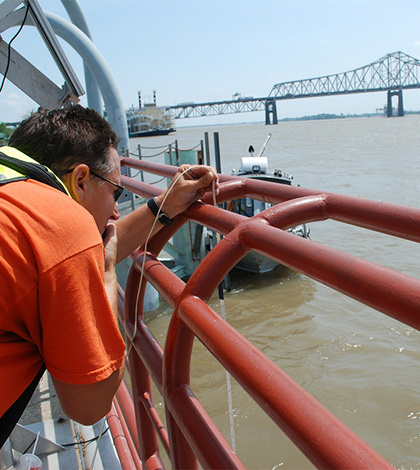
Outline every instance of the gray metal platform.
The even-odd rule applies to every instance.
[[[45,373],[24,413],[19,421],[19,426],[13,432],[11,437],[0,451],[0,470],[17,469],[19,465],[19,460],[23,452],[32,453],[33,445],[39,431],[40,438],[35,452],[42,461],[42,470],[120,470],[121,468],[107,423],[102,420],[92,426],[84,426],[66,418],[61,409],[49,374]]]

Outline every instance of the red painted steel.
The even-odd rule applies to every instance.
[[[127,442],[128,447],[134,463],[134,468],[142,470],[142,465],[136,448],[134,443],[133,438],[126,423],[124,414],[120,405],[120,403],[117,397],[114,397],[113,403],[114,403],[115,410],[119,419],[121,426],[121,430]],[[133,414],[134,416],[134,409]]]
[[[135,419],[135,414],[133,400],[125,380],[123,380],[120,385],[114,398],[114,404],[119,418],[123,428],[123,430],[130,448],[131,453],[136,464],[140,462],[138,442],[137,425]]]
[[[136,469],[141,470],[141,467],[136,467],[134,460],[131,453],[125,436],[118,416],[113,402],[111,411],[107,414],[106,418],[112,434],[114,442],[115,447],[123,470],[132,470]]]
[[[151,421],[154,425],[156,431],[167,454],[169,454],[169,442],[167,432],[155,408],[152,400],[148,392],[145,392],[143,396],[143,403],[147,412],[148,412]]]
[[[218,203],[245,196],[277,204],[251,219],[211,206],[210,195],[192,206],[149,241],[147,255],[140,249],[133,254],[133,265],[126,285],[124,312],[120,317],[129,339],[133,336],[138,307],[137,330],[130,353],[130,366],[141,459],[146,468],[160,468],[161,463],[155,428],[161,429],[160,420],[156,418],[152,401],[152,379],[164,399],[172,468],[198,468],[198,460],[203,468],[244,468],[190,388],[190,363],[194,338],[198,338],[244,389],[318,468],[355,469],[394,468],[210,308],[207,303],[221,281],[236,263],[251,250],[255,250],[336,290],[415,328],[420,330],[420,281],[413,278],[306,239],[292,235],[283,230],[301,223],[331,219],[420,243],[420,210],[401,206],[301,188],[220,175],[221,183]],[[193,220],[224,235],[222,241],[206,256],[186,284],[156,259],[170,237],[188,220]],[[146,280],[155,287],[174,310],[163,350],[145,323],[142,309]],[[176,172],[176,168],[123,158],[121,163],[170,178]],[[145,198],[159,194],[158,188],[122,177],[125,186]],[[144,266],[144,283],[139,287],[143,256],[147,256]]]

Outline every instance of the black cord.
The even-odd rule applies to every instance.
[[[26,454],[33,444],[35,443],[36,439],[36,437],[25,450],[23,453],[24,454]]]
[[[75,442],[66,444],[58,444],[64,447],[68,447],[86,444],[89,444],[95,441],[96,441],[106,433],[109,429],[109,426],[108,428],[104,430],[102,434],[94,437],[88,440],[84,441]],[[35,442],[37,438],[35,438],[26,449],[22,454],[26,454],[31,447]]]
[[[63,447],[68,447],[86,444],[89,444],[93,442],[98,440],[101,437],[108,432],[110,428],[108,427],[101,433],[103,434],[94,437],[88,440],[65,444],[59,444]]]
[[[29,4],[28,2],[26,9],[26,10],[23,21],[19,29],[9,42],[8,45],[8,54],[7,63],[2,82],[0,88],[0,93],[2,92],[5,82],[8,71],[10,66],[11,58],[11,45],[12,43],[20,33],[26,21],[28,15],[29,9]]]

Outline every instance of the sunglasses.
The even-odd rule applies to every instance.
[[[117,202],[123,193],[125,187],[117,184],[96,173],[91,170],[90,169],[90,173],[94,176],[107,182],[113,185],[118,188],[114,193],[114,201]]]
[[[98,174],[89,169],[90,172],[92,176],[96,177],[105,181],[109,183],[118,188],[114,193],[113,198],[114,196],[114,201],[116,202],[119,200],[125,189],[125,187],[117,184]],[[64,174],[68,174],[74,171],[74,168],[68,170],[64,172]]]

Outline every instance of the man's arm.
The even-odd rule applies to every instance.
[[[103,236],[105,251],[105,288],[115,316],[117,316],[117,282],[115,272],[115,264],[122,260],[140,245],[144,243],[152,227],[155,217],[148,207],[145,205],[113,224],[109,224]],[[112,373],[107,379],[89,385],[75,385],[67,383],[53,377],[53,382],[63,410],[69,418],[86,425],[93,424],[103,417],[110,409],[113,397],[123,377],[124,371],[124,364],[119,369]],[[207,167],[196,167],[182,175],[188,166],[182,165],[175,177],[171,187],[155,200],[160,207],[165,199],[164,212],[171,218],[185,210],[193,203],[214,187],[217,195],[218,189],[218,181],[216,171]],[[158,222],[154,232],[158,231],[162,226]],[[115,231],[115,225],[118,231],[118,242]],[[115,262],[117,246],[118,254]]]
[[[52,376],[53,383],[62,408],[65,414],[71,419],[85,425],[91,425],[97,422],[108,413],[111,408],[112,400],[123,377],[125,367],[121,367],[104,380],[96,383],[84,385],[75,385],[63,382]]]
[[[155,199],[159,207],[164,203],[162,210],[165,214],[172,218],[185,210],[194,202],[213,190],[218,194],[219,184],[216,169],[206,166],[198,166],[182,165],[173,179],[170,187]],[[118,245],[117,264],[133,252],[132,251],[145,242],[153,224],[155,217],[147,206],[148,205],[144,205],[128,215],[115,222],[118,234]],[[154,230],[153,234],[163,227],[158,221]],[[192,168],[186,172],[187,168]]]
[[[65,414],[71,419],[85,425],[90,425],[95,423],[107,414],[111,408],[112,400],[119,386],[124,374],[124,361],[120,368],[115,371],[106,379],[92,384],[82,385],[75,385],[64,382],[53,377],[52,378],[61,406]],[[117,279],[115,271],[115,264],[117,248],[116,226],[110,223],[106,228],[103,237],[105,252],[105,287],[110,304],[117,322],[118,309],[117,298]]]

